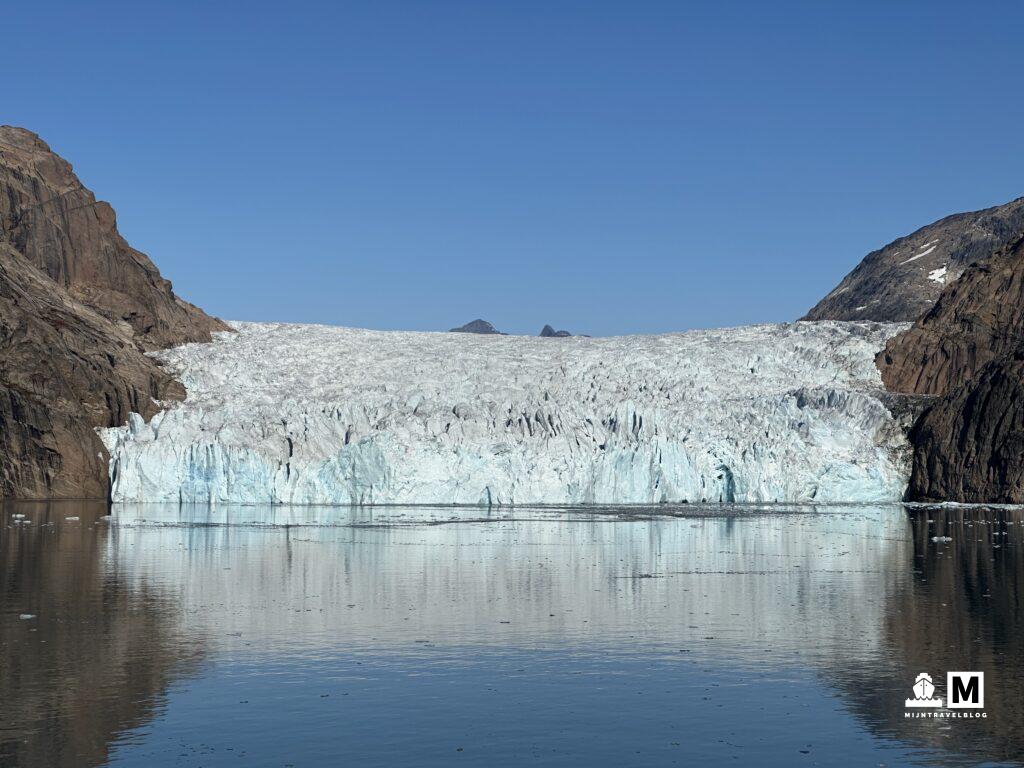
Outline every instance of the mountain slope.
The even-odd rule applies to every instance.
[[[1016,349],[1024,340],[1024,236],[1019,235],[1016,240],[990,257],[967,268],[960,277],[944,290],[932,308],[921,316],[909,330],[889,340],[878,362],[886,386],[892,391],[918,394],[943,395],[970,379],[986,364]]]
[[[146,255],[130,247],[117,230],[115,213],[108,203],[98,201],[73,172],[71,165],[52,151],[37,135],[20,128],[0,125],[0,239],[69,292],[70,296],[115,322],[126,321],[132,328],[137,344],[151,350],[189,341],[208,341],[210,331],[227,329],[222,323],[174,295],[171,286]]]
[[[1024,197],[1007,204],[979,211],[957,214],[942,219],[867,255],[841,283],[805,315],[804,320],[871,320],[887,322],[913,321],[930,309],[945,287],[955,280],[970,263],[986,259],[994,252],[1010,244],[1024,232]]]
[[[211,331],[228,329],[224,324],[176,297],[149,258],[129,247],[117,231],[113,210],[81,185],[68,163],[51,151],[34,133],[5,125],[0,128],[0,497],[104,497],[107,492],[107,461],[94,429],[124,423],[131,412],[154,414],[159,407],[152,401],[182,398],[185,390],[143,352],[191,341],[209,341]]]

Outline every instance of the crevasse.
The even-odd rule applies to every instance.
[[[110,455],[112,500],[323,504],[416,503],[555,503],[764,502],[776,501],[868,502],[900,500],[907,480],[906,441],[879,397],[882,387],[873,357],[900,325],[871,323],[805,322],[647,336],[551,339],[528,337],[374,331],[311,325],[236,323],[237,334],[219,334],[213,344],[190,344],[156,354],[187,386],[187,400],[169,405],[147,424],[134,413],[126,426],[100,431]]]

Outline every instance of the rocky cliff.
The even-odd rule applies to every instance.
[[[103,497],[108,487],[106,454],[93,429],[123,424],[130,412],[152,415],[157,409],[153,399],[181,398],[185,390],[143,352],[192,341],[208,341],[212,330],[228,330],[224,324],[177,297],[149,259],[128,245],[117,231],[114,211],[82,185],[69,165],[31,131],[0,125],[0,497]]]
[[[907,495],[912,500],[939,501],[951,500],[982,503],[1024,503],[1024,349],[1019,349],[983,367],[976,376],[954,389],[925,412],[909,435],[914,448],[913,467]]]
[[[1023,223],[1016,239],[986,260],[972,265],[963,272],[962,276],[943,291],[932,308],[921,316],[910,330],[890,340],[877,361],[888,389],[898,392],[933,395],[944,395],[970,379],[987,364],[1015,350],[1024,339],[1024,238]]]
[[[908,495],[910,499],[976,502],[1024,502],[1024,262],[1024,236],[1020,236],[986,261],[972,265],[942,293],[936,304],[907,331],[891,339],[877,361],[887,387],[894,391],[940,397],[918,420],[910,436],[915,451]]]
[[[130,247],[117,231],[115,211],[82,185],[68,162],[54,153],[37,135],[20,128],[0,125],[0,223],[2,240],[68,292],[70,296],[115,322],[126,322],[131,326],[136,344],[151,349],[192,341],[208,340],[211,330],[225,330],[224,324],[177,297],[148,256]]]
[[[806,314],[805,320],[842,320],[913,321],[932,308],[946,286],[955,281],[970,264],[987,259],[994,252],[1012,243],[1024,230],[1024,197],[1007,204],[979,211],[957,214],[942,219],[867,255],[841,283]]]

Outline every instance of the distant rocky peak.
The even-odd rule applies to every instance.
[[[565,330],[555,330],[550,324],[545,324],[539,335],[540,337],[551,338],[571,337],[573,334]]]
[[[493,326],[490,322],[479,318],[469,322],[462,326],[450,329],[450,332],[485,334],[504,335]]]

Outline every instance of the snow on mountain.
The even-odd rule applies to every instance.
[[[834,289],[806,314],[804,320],[913,321],[929,310],[938,299],[945,285],[956,279],[971,264],[989,258],[993,252],[1013,244],[1024,230],[1024,196],[1000,206],[946,217],[867,255]],[[944,267],[949,272],[945,280],[936,279],[933,275]]]
[[[602,503],[819,501],[899,501],[908,472],[905,439],[879,397],[883,390],[873,357],[901,326],[875,323],[803,322],[650,336],[564,339],[559,345],[535,337],[432,333],[384,332],[310,325],[236,323],[238,334],[220,334],[213,344],[190,344],[155,354],[185,383],[189,396],[146,422],[134,414],[127,426],[101,431],[110,455],[112,500],[262,503]]]

